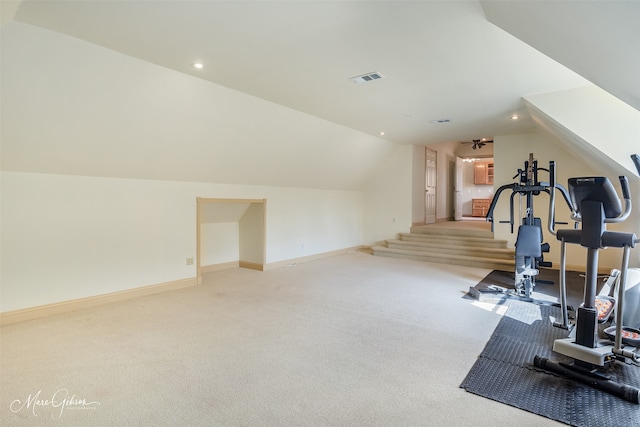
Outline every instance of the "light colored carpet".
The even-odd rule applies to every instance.
[[[534,426],[558,425],[553,421],[467,393],[459,387],[500,320],[499,307],[481,306],[461,297],[490,271],[486,270],[379,257],[357,252],[263,272],[237,268],[207,274],[203,285],[6,326],[1,329],[1,425],[127,426],[490,426],[503,425]]]

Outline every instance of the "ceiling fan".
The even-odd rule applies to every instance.
[[[480,149],[486,145],[487,144],[493,143],[493,140],[488,140],[485,138],[481,138],[483,139],[474,139],[470,141],[464,141],[460,143],[463,144],[472,144],[472,148],[473,150]]]

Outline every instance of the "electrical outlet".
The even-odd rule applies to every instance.
[[[193,265],[194,263],[194,258],[189,257],[191,258],[186,258],[186,265]]]

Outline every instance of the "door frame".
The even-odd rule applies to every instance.
[[[462,201],[464,181],[463,177],[464,171],[464,159],[458,156],[456,157],[455,184],[453,189],[454,203],[454,219],[458,221],[463,219],[462,211],[463,205]]]
[[[429,147],[425,147],[425,176],[424,185],[425,189],[424,198],[424,209],[425,213],[424,218],[425,224],[435,223],[437,219],[437,165],[437,150],[430,149]],[[429,203],[428,201],[429,197],[433,197],[433,221],[430,220]],[[429,159],[430,155],[433,156],[433,167],[430,168],[429,163]],[[429,182],[432,177],[433,183]]]

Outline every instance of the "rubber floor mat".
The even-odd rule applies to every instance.
[[[560,315],[560,308],[552,306],[537,305],[519,301],[508,301],[508,310],[499,323],[485,348],[463,382],[460,386],[469,392],[573,426],[640,426],[640,406],[586,385],[533,367],[533,359],[537,355],[555,360],[568,360],[551,351],[554,339],[566,337],[567,332],[551,325],[552,320]],[[616,362],[607,372],[614,380],[640,388],[640,367]]]

